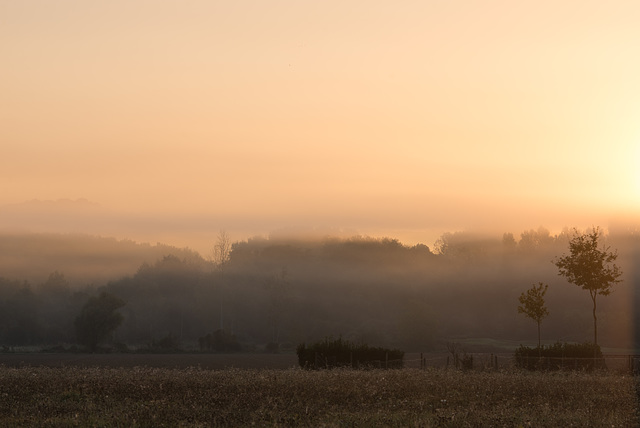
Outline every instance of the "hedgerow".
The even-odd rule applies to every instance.
[[[515,352],[516,366],[530,370],[550,370],[569,369],[592,370],[595,368],[604,368],[604,364],[603,355],[599,345],[595,345],[591,343],[556,343],[546,347],[544,345],[539,348],[531,348],[521,345]]]
[[[306,368],[364,367],[393,368],[401,368],[403,364],[404,352],[396,349],[390,349],[379,347],[371,347],[365,344],[361,344],[357,345],[345,340],[340,338],[332,340],[327,339],[308,345],[304,343],[298,345],[297,350],[298,360],[301,367]]]

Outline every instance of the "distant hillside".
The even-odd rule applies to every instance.
[[[50,273],[56,270],[64,274],[71,285],[101,284],[132,274],[145,262],[151,264],[169,254],[179,258],[199,263],[205,262],[199,254],[193,250],[161,244],[138,243],[131,240],[117,240],[113,238],[79,234],[57,234],[31,233],[17,234],[1,233],[0,238],[0,276],[8,279],[27,280],[33,284],[44,282]]]
[[[115,209],[87,199],[82,198],[74,200],[69,199],[47,200],[32,200],[10,205],[0,205],[0,236],[4,234],[81,234],[114,237],[118,239],[129,239],[139,242],[158,242],[169,243],[174,246],[195,248],[203,254],[208,254],[211,246],[221,225],[228,224],[235,220],[219,216],[202,213],[181,214],[166,212],[131,212]]]
[[[98,204],[84,199],[73,200],[61,199],[56,201],[46,200],[32,200],[17,204],[0,206],[0,231],[5,232],[10,231],[35,232],[80,232],[87,226],[94,226],[104,222],[110,212]]]

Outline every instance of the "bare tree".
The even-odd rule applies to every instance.
[[[212,251],[212,259],[215,271],[217,272],[219,279],[219,290],[220,294],[219,299],[220,304],[219,306],[220,322],[219,329],[224,331],[224,298],[223,294],[224,290],[224,272],[230,260],[231,246],[231,241],[227,232],[223,228],[219,233],[215,244]]]
[[[447,341],[445,344],[446,347],[448,352],[452,355],[453,361],[455,368],[459,368],[459,356],[462,348],[460,344],[457,342]],[[448,357],[447,359],[447,366],[448,364]]]
[[[218,233],[217,241],[213,248],[213,261],[215,265],[217,270],[223,271],[230,259],[231,247],[231,241],[229,236],[227,232],[223,229]]]
[[[596,312],[598,295],[606,296],[611,293],[613,285],[622,281],[620,277],[622,273],[621,269],[613,263],[618,257],[617,251],[610,251],[610,247],[598,245],[602,234],[599,228],[594,227],[591,232],[581,234],[574,228],[574,236],[569,243],[570,254],[556,259],[554,263],[559,269],[559,275],[564,276],[569,282],[589,291],[592,302],[592,309],[594,325],[594,345],[598,345],[597,322]]]

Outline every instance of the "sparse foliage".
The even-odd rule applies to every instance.
[[[445,343],[447,350],[451,355],[453,360],[454,367],[457,368],[459,367],[460,355],[461,350],[462,352],[462,347],[460,343],[451,341],[449,341]]]
[[[228,234],[225,230],[221,230],[218,235],[216,243],[213,249],[213,260],[218,270],[223,270],[226,266],[230,259],[231,247],[231,242],[230,238]]]
[[[518,313],[521,313],[535,321],[537,323],[538,335],[538,349],[541,345],[540,328],[542,320],[549,315],[549,312],[545,305],[544,296],[548,289],[548,285],[541,282],[537,285],[534,285],[525,292],[523,292],[519,298],[520,305],[518,307]]]
[[[569,243],[570,254],[556,259],[554,263],[559,268],[559,275],[564,276],[569,282],[589,291],[593,306],[592,308],[594,325],[594,344],[598,345],[598,336],[596,312],[598,295],[607,296],[612,292],[612,286],[621,281],[622,270],[614,263],[618,256],[617,251],[610,251],[610,247],[600,245],[601,232],[599,228],[594,227],[591,232],[579,234],[576,229],[574,236]]]

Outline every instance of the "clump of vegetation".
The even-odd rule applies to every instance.
[[[304,342],[297,347],[298,360],[301,367],[306,368],[322,368],[351,367],[355,368],[364,367],[401,368],[403,364],[404,352],[396,349],[390,349],[379,347],[370,347],[365,344],[356,345],[341,338],[333,340],[326,339],[307,346]]]
[[[516,366],[530,370],[554,370],[569,369],[592,370],[595,368],[604,368],[604,364],[603,355],[599,346],[591,343],[581,343],[575,344],[558,342],[550,346],[544,346],[533,348],[526,347],[521,345],[515,352]]]
[[[198,339],[199,345],[201,351],[230,352],[237,352],[242,350],[242,346],[238,341],[235,335],[225,330],[219,329],[212,334],[210,333]]]
[[[125,368],[22,367],[3,368],[0,386],[0,425],[16,427],[41,426],[276,426],[280,427],[293,426],[537,426],[637,426],[636,380],[632,377],[605,373],[555,372],[464,372],[456,370],[298,370],[241,370],[163,369],[143,367]]]
[[[96,351],[99,344],[108,338],[111,334],[123,321],[123,315],[116,311],[124,306],[125,302],[118,297],[106,292],[102,292],[99,296],[90,298],[83,307],[81,312],[76,318],[74,323],[78,342],[86,346],[92,352]]]
[[[149,351],[158,352],[183,352],[179,339],[175,337],[170,333],[159,340],[154,339],[149,346]]]

